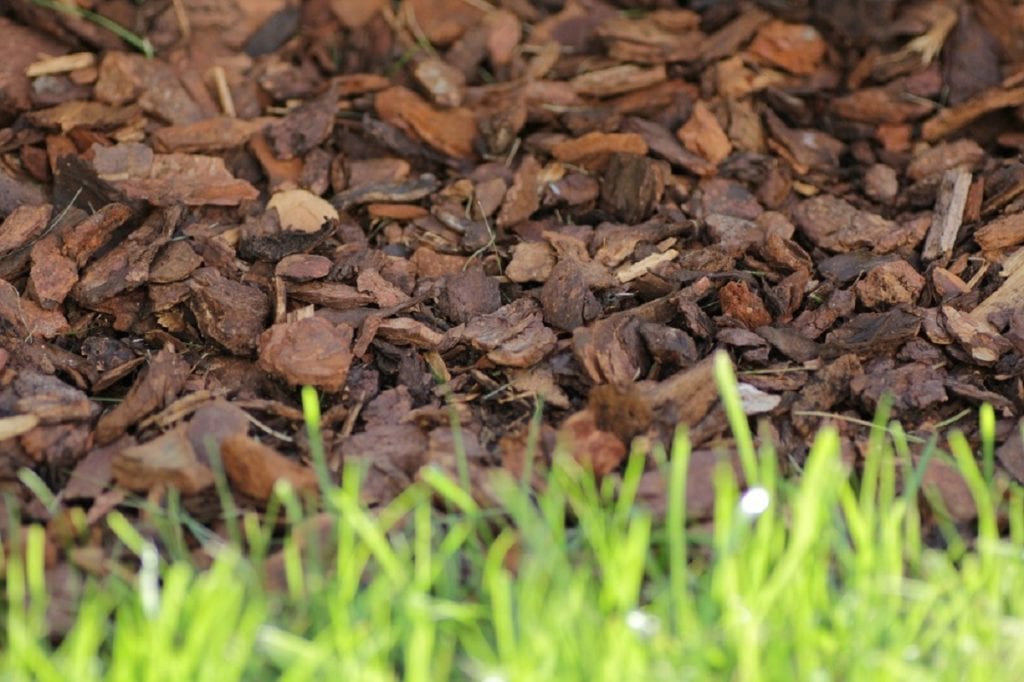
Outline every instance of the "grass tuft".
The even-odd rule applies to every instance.
[[[509,474],[491,481],[500,506],[483,510],[461,483],[435,467],[387,506],[370,510],[359,499],[361,471],[347,468],[339,486],[327,480],[322,500],[334,535],[324,547],[277,529],[297,529],[313,520],[288,485],[279,484],[265,514],[240,513],[237,538],[216,541],[173,502],[164,512],[179,525],[154,540],[117,513],[108,515],[108,526],[125,548],[109,576],[87,578],[72,627],[62,639],[52,637],[50,613],[60,598],[45,560],[45,531],[35,525],[3,543],[5,626],[0,644],[0,676],[4,679],[207,679],[214,680],[411,679],[563,680],[1016,679],[1024,676],[1024,591],[1024,493],[1016,487],[1001,495],[993,488],[991,415],[981,412],[981,452],[974,453],[961,433],[950,433],[946,455],[935,440],[914,444],[881,406],[859,475],[843,464],[838,431],[828,426],[817,435],[798,480],[782,479],[771,444],[754,445],[727,358],[716,358],[716,375],[740,451],[745,484],[724,464],[713,474],[716,500],[709,534],[686,526],[690,446],[685,429],[679,429],[667,455],[633,450],[620,480],[597,481],[570,459],[557,453],[539,492]],[[978,509],[977,540],[972,546],[949,521],[942,549],[922,538],[923,471],[931,459],[948,457],[965,481]],[[663,467],[664,519],[637,502],[645,467]],[[213,554],[212,566],[200,572],[179,549],[185,535]],[[285,583],[273,589],[265,570],[280,556]],[[304,395],[312,442],[317,422],[314,395]]]

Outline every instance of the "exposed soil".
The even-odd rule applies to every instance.
[[[314,495],[317,488],[298,394],[301,384],[319,389],[328,467],[336,477],[345,461],[367,461],[366,500],[386,503],[433,463],[457,472],[451,410],[457,414],[476,495],[486,503],[493,469],[524,470],[534,405],[543,398],[536,473],[559,441],[601,476],[616,472],[636,436],[667,443],[678,422],[687,425],[696,448],[688,511],[697,520],[711,514],[711,472],[729,433],[711,376],[711,353],[724,348],[736,362],[746,411],[778,446],[784,470],[797,473],[814,433],[826,421],[838,425],[851,466],[864,452],[869,421],[887,391],[906,430],[922,437],[951,422],[975,438],[976,406],[989,402],[998,414],[999,461],[1011,477],[1024,481],[1024,448],[1013,434],[1024,400],[1024,6],[1005,0],[968,3],[804,0],[694,3],[518,0],[256,0],[96,0],[84,3],[149,40],[157,55],[150,60],[95,23],[20,0],[5,0],[0,14],[0,485],[20,501],[22,518],[49,521],[54,561],[69,538],[62,520],[73,506],[85,509],[90,525],[137,494],[158,502],[175,486],[192,515],[214,525],[220,511],[209,448],[215,445],[241,507],[260,508],[279,477]],[[928,470],[955,521],[970,522],[975,508],[954,470],[935,461]],[[27,466],[60,496],[58,509],[46,509],[17,476]],[[657,508],[661,487],[652,462],[641,492]]]

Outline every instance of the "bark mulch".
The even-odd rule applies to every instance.
[[[616,472],[635,436],[666,443],[681,422],[696,445],[688,505],[694,520],[711,514],[711,474],[729,435],[711,376],[711,353],[725,348],[737,363],[745,409],[777,445],[786,471],[797,472],[817,427],[834,421],[852,466],[865,452],[868,420],[887,391],[906,430],[922,437],[951,422],[973,434],[977,405],[991,402],[999,418],[999,461],[1011,478],[1024,481],[1024,448],[1015,433],[1024,397],[1024,6],[1007,0],[897,2],[808,0],[645,2],[517,0],[153,0],[95,0],[83,3],[149,40],[157,55],[150,60],[95,23],[22,0],[5,0],[0,17],[0,486],[20,502],[22,519],[48,521],[52,554],[95,569],[64,521],[73,508],[86,510],[92,545],[103,543],[102,516],[143,496],[159,504],[174,486],[191,515],[221,528],[208,446],[215,443],[240,506],[259,509],[279,477],[316,494],[297,388],[308,383],[320,391],[328,469],[361,460],[370,465],[364,493],[370,504],[388,502],[431,463],[456,471],[451,409],[457,413],[476,496],[486,503],[493,470],[523,471],[531,414],[542,397],[537,473],[559,441],[601,476]],[[955,522],[974,518],[969,493],[952,469],[934,460],[928,470]],[[27,466],[59,496],[47,510],[18,477]],[[657,509],[663,485],[652,464],[640,492]]]

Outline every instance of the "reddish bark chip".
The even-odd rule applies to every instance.
[[[610,155],[614,153],[627,153],[641,155],[646,155],[648,151],[647,144],[641,136],[635,133],[606,133],[594,131],[577,138],[560,142],[551,147],[551,153],[556,159],[576,164],[592,170],[601,170],[607,165]]]
[[[827,46],[822,37],[814,27],[806,24],[792,24],[774,20],[763,25],[758,31],[749,48],[750,53],[768,62],[797,75],[809,75],[814,73],[826,52]]]
[[[26,291],[44,309],[51,310],[62,304],[64,300],[78,280],[78,270],[74,260],[61,255],[56,235],[48,235],[34,244],[31,251],[31,268]]]
[[[262,502],[266,501],[271,497],[276,481],[287,481],[298,494],[314,494],[317,490],[317,479],[313,469],[281,454],[267,445],[241,434],[234,434],[224,439],[221,445],[221,451],[225,472],[230,482],[242,493]]]
[[[506,193],[497,220],[497,226],[502,227],[511,226],[529,218],[540,207],[539,180],[540,166],[533,156],[526,156],[522,161],[514,177],[512,185]]]
[[[858,297],[863,305],[868,308],[877,308],[900,304],[912,304],[916,302],[925,285],[925,279],[906,261],[899,259],[880,264],[871,269],[864,278],[857,283],[855,287]]]
[[[413,92],[400,86],[394,86],[375,95],[375,107],[381,118],[411,133],[442,153],[458,158],[470,158],[473,154],[473,141],[476,136],[476,125],[474,117],[468,109],[458,108],[443,110],[434,108]]]
[[[693,153],[703,157],[709,162],[716,165],[725,159],[732,151],[732,144],[722,128],[714,114],[704,103],[699,101],[695,104],[690,118],[677,132],[677,136],[686,148]]]
[[[259,336],[259,366],[293,385],[309,384],[330,392],[336,392],[344,387],[352,360],[351,348],[352,338],[352,329],[346,325],[334,325],[319,316],[291,322],[286,322],[273,325]]]
[[[616,469],[624,458],[627,452],[626,446],[619,437],[608,431],[603,430],[598,426],[596,417],[593,411],[587,409],[577,412],[564,421],[558,431],[558,440],[565,447],[572,458],[585,468],[593,471],[596,476],[604,476]]]
[[[332,266],[332,260],[323,256],[308,254],[295,254],[286,256],[279,261],[275,267],[275,275],[298,282],[305,282],[323,278],[329,274]]]
[[[726,284],[722,289],[720,293],[722,312],[740,322],[750,330],[770,323],[772,318],[761,299],[744,281],[734,281]]]
[[[107,180],[131,198],[144,199],[157,206],[172,206],[176,204],[201,205],[207,204],[233,206],[245,200],[255,199],[260,193],[249,182],[235,178],[226,168],[223,159],[213,156],[180,153],[154,154],[150,148],[140,144],[123,143],[110,148],[96,147],[93,164],[101,179]]]

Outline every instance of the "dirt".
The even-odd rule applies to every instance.
[[[65,512],[44,507],[17,475],[30,468],[58,495],[60,509],[83,507],[92,525],[137,494],[158,502],[177,487],[191,513],[218,529],[214,471],[221,465],[242,507],[261,509],[278,478],[315,497],[317,486],[297,387],[318,388],[328,474],[336,479],[347,461],[368,464],[367,502],[386,503],[433,463],[459,475],[455,451],[466,451],[475,495],[486,504],[496,470],[542,473],[557,443],[600,476],[616,475],[635,437],[668,444],[678,423],[686,426],[699,455],[689,486],[707,492],[716,459],[728,459],[729,430],[714,389],[709,357],[721,348],[735,360],[746,411],[778,448],[784,470],[797,473],[817,427],[834,423],[853,468],[865,450],[867,421],[888,392],[907,433],[925,437],[954,423],[976,441],[974,410],[984,401],[996,407],[1001,474],[1024,483],[1017,421],[1024,403],[1024,163],[1024,8],[1007,0],[961,3],[697,2],[689,10],[661,0],[616,5],[602,0],[419,0],[127,2],[97,0],[89,6],[148,38],[157,55],[149,60],[94,23],[18,0],[0,8],[0,395],[0,487],[20,502],[22,520],[51,521]],[[962,522],[974,514],[953,468],[928,474]],[[658,510],[658,472],[651,460],[641,496]],[[711,502],[693,494],[690,517],[707,518]],[[544,405],[536,443],[527,436],[537,403]]]

